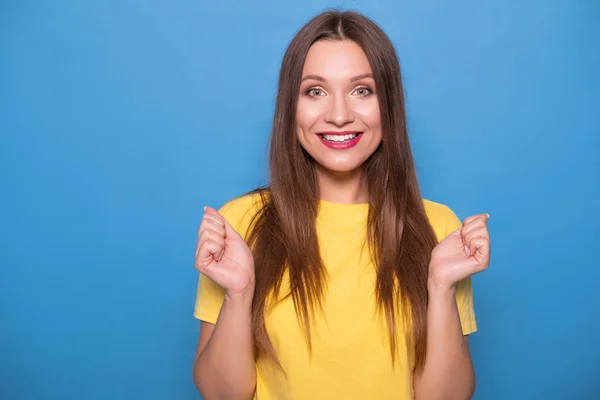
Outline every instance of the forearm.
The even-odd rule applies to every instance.
[[[256,370],[254,358],[251,325],[251,297],[241,298],[231,298],[226,295],[218,319],[208,343],[197,359],[194,366],[194,381],[200,393],[206,400],[219,399],[246,400],[251,399],[254,393],[256,384]]]
[[[429,300],[427,315],[427,354],[424,368],[422,372],[415,375],[414,382],[415,396],[416,400],[457,400],[470,399],[473,395],[475,384],[474,373],[467,342],[462,332],[455,296],[455,290],[440,287],[430,282],[428,286]]]

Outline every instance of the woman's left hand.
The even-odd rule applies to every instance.
[[[489,214],[477,214],[465,219],[463,226],[450,234],[433,249],[429,267],[429,282],[440,286],[450,288],[454,288],[458,282],[487,268],[490,260],[490,240],[487,225]]]

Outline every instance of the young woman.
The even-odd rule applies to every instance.
[[[283,58],[270,145],[270,185],[228,202],[218,212],[207,206],[200,227],[195,263],[200,275],[195,315],[202,322],[193,371],[195,385],[205,399],[430,399],[469,399],[474,391],[474,373],[466,336],[476,330],[470,276],[488,267],[490,248],[486,214],[474,215],[461,222],[447,206],[421,198],[408,138],[400,69],[394,47],[381,29],[370,20],[357,13],[326,12],[315,17],[297,33]]]

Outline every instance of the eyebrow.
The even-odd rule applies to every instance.
[[[302,78],[301,82],[303,82],[310,79],[319,81],[323,82],[327,82],[325,78],[317,75],[307,75]],[[349,80],[353,82],[366,78],[372,78],[373,80],[373,75],[370,73],[364,73],[366,74],[361,74],[353,77]]]

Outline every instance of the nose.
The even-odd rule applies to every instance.
[[[332,96],[327,112],[325,114],[325,122],[334,124],[339,127],[343,126],[354,121],[354,114],[351,108],[346,99],[344,95],[338,95],[336,96]]]

